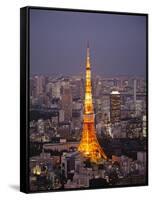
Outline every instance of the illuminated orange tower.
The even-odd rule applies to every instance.
[[[85,91],[84,110],[83,119],[83,123],[82,134],[80,143],[78,147],[78,151],[85,157],[90,159],[91,162],[99,163],[101,160],[106,160],[107,158],[97,139],[95,127],[94,112],[92,96],[91,74],[90,56],[90,52],[89,45],[87,45],[87,49],[86,68],[86,74]]]

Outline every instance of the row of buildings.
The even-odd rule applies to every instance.
[[[31,190],[50,190],[67,189],[90,188],[95,188],[102,187],[102,188],[110,186],[128,185],[135,184],[144,184],[145,180],[146,170],[146,152],[137,152],[137,159],[135,160],[124,155],[118,156],[113,155],[111,159],[109,159],[103,163],[99,164],[100,165],[91,164],[87,161],[77,152],[66,152],[61,155],[52,155],[43,152],[38,156],[32,157],[30,160],[30,184]]]
[[[108,160],[98,165],[92,164],[77,152],[77,148],[81,138],[83,117],[84,91],[84,78],[81,76],[61,77],[48,77],[35,75],[31,77],[30,82],[30,187],[31,191],[35,191],[68,189],[101,187],[105,187],[122,185],[139,184],[145,183],[147,170],[146,161],[147,156],[146,151],[147,123],[146,112],[147,112],[146,103],[147,99],[146,94],[146,83],[144,79],[139,77],[133,78],[124,77],[104,78],[99,76],[93,77],[93,94],[95,118],[95,125],[97,137],[103,148],[108,147],[107,154]],[[133,139],[133,143],[129,142]],[[138,148],[135,148],[137,144]]]

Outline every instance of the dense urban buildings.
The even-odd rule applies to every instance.
[[[30,83],[29,100],[28,104],[29,108],[29,130],[28,134],[29,150],[29,188],[30,192],[45,191],[100,188],[124,186],[147,185],[148,175],[147,168],[148,136],[147,87],[147,16],[143,14],[139,14],[135,15],[123,13],[95,12],[81,12],[77,10],[35,9],[31,9],[29,19],[29,57],[28,68]],[[89,40],[90,48],[86,46],[86,40]]]
[[[131,76],[105,76],[93,74],[92,79],[92,88],[93,98],[89,99],[91,103],[87,104],[85,85],[86,78],[84,74],[70,76],[58,75],[59,76],[38,74],[30,76],[30,159],[30,190],[35,191],[71,189],[82,188],[100,188],[124,185],[140,185],[146,183],[147,167],[147,153],[147,100],[146,81],[143,77]],[[102,152],[100,156],[106,158],[97,163],[84,156],[78,150],[82,141],[82,136],[84,133],[84,125],[87,126],[84,122],[84,113],[91,109],[94,119],[94,126],[95,142],[99,142],[98,144],[99,152]]]

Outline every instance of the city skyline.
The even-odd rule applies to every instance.
[[[138,16],[98,13],[90,14],[92,13],[86,13],[58,11],[36,10],[31,10],[30,15],[30,69],[31,74],[65,74],[69,73],[69,75],[74,74],[84,73],[84,69],[85,63],[84,64],[85,53],[83,50],[86,46],[87,40],[89,40],[91,51],[91,59],[94,73],[105,75],[129,75],[146,76],[146,16]]]
[[[112,187],[142,185],[147,185],[147,146],[148,133],[147,122],[148,118],[147,113],[146,45],[146,32],[144,16],[129,15],[89,13],[39,10],[31,10],[30,15],[30,68],[29,119],[29,188],[30,192],[44,191],[103,188]]]

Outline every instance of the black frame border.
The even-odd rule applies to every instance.
[[[148,111],[149,103],[149,88],[148,83],[149,85],[148,68],[149,68],[148,55],[149,50],[148,43],[148,14],[146,13],[119,12],[115,11],[88,10],[82,9],[64,8],[48,7],[27,6],[27,7],[20,8],[20,191],[26,193],[40,193],[65,191],[90,190],[99,189],[118,188],[131,187],[144,186],[148,186],[149,180],[148,174],[149,166],[149,159],[148,161],[149,153],[149,146],[148,142],[149,138],[149,115]],[[29,186],[29,88],[30,84],[29,80],[30,74],[30,36],[29,32],[30,30],[30,9],[42,10],[59,11],[76,12],[89,13],[110,14],[123,15],[146,16],[146,87],[147,91],[146,108],[147,114],[146,112],[147,122],[147,150],[146,159],[147,163],[146,170],[147,174],[146,175],[146,183],[144,184],[123,185],[117,186],[110,186],[99,188],[82,188],[68,189],[64,189],[45,191],[30,191]]]

